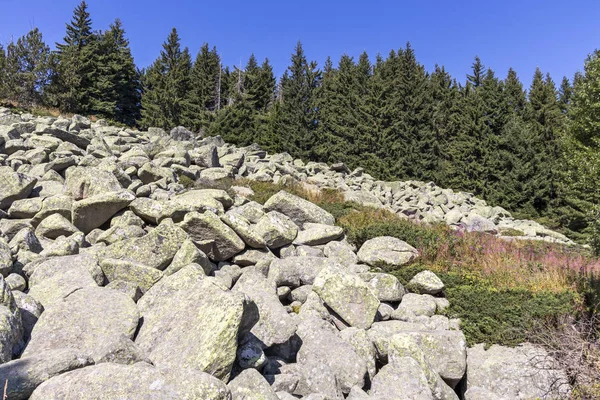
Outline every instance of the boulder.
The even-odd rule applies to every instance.
[[[67,169],[65,176],[66,176],[65,183],[66,192],[75,200],[80,200],[110,192],[117,192],[123,189],[117,178],[109,171],[93,167],[75,167]]]
[[[358,274],[368,285],[377,298],[381,301],[394,302],[400,302],[405,294],[405,289],[395,276],[390,274],[382,273],[367,272]]]
[[[291,194],[284,191],[281,191],[274,195],[264,204],[264,208],[269,211],[277,211],[287,216],[301,228],[307,222],[330,225],[334,225],[335,219],[331,214],[314,204],[297,196]]]
[[[95,400],[99,398],[114,399],[149,400],[231,400],[231,393],[224,383],[206,373],[187,368],[157,368],[145,362],[140,362],[132,365],[128,365],[113,363],[103,363],[68,372],[54,377],[40,385],[31,396],[30,400],[66,399]]]
[[[187,234],[170,220],[164,220],[154,229],[143,237],[124,240],[115,243],[100,251],[101,258],[111,258],[124,260],[139,263],[155,269],[163,270],[170,264],[181,245],[187,238]]]
[[[268,278],[276,283],[277,286],[288,286],[295,288],[304,285],[312,285],[320,271],[327,266],[334,266],[338,265],[335,261],[321,257],[313,257],[294,256],[283,259],[275,259],[271,262],[268,274]]]
[[[210,259],[214,261],[222,261],[230,258],[242,251],[245,247],[243,240],[228,226],[222,222],[220,218],[214,213],[210,211],[206,211],[203,213],[193,212],[186,215],[181,226],[184,231],[189,235],[190,239],[197,243],[210,239],[214,242],[207,253]]]
[[[69,236],[80,231],[70,221],[60,214],[56,213],[57,214],[53,214],[42,220],[35,230],[36,236],[40,237],[44,237],[50,239],[55,239],[61,236]]]
[[[155,365],[168,368],[181,367],[196,368],[201,371],[208,372],[219,379],[228,380],[236,355],[238,337],[251,329],[258,319],[258,315],[255,305],[247,301],[242,294],[223,290],[210,277],[199,281],[189,288],[176,291],[169,296],[164,296],[150,306],[141,307],[143,322],[135,341],[148,355]],[[182,270],[168,278],[175,278],[184,271]]]
[[[269,248],[274,249],[282,247],[293,242],[298,233],[298,228],[290,218],[283,214],[276,211],[271,211],[263,216],[254,227],[254,231],[261,237]]]
[[[329,307],[343,319],[348,325],[364,329],[368,329],[374,321],[380,302],[369,287],[358,275],[345,271],[341,265],[328,265],[320,271],[314,281],[313,289],[325,303]]]
[[[499,398],[504,399],[562,398],[568,398],[570,391],[570,386],[565,371],[560,369],[556,361],[541,347],[527,343],[513,348],[495,345],[486,350],[484,344],[479,344],[467,350],[467,362],[468,366],[467,381],[467,393],[469,398],[475,398],[476,393],[483,391],[490,392]]]
[[[379,400],[394,400],[398,399],[398,394],[402,392],[402,398],[414,400],[433,400],[434,398],[429,386],[425,375],[418,363],[413,359],[409,357],[400,357],[395,362],[384,366],[373,379],[370,392],[372,397]]]
[[[400,266],[406,264],[414,259],[418,256],[417,250],[402,240],[393,237],[385,236],[369,239],[361,247],[357,254],[360,261],[373,266],[378,266],[378,264],[386,264],[396,266]]]
[[[332,259],[337,262],[346,267],[357,263],[358,259],[351,245],[346,242],[340,241],[331,241],[325,245],[323,251],[325,256]]]
[[[246,369],[229,382],[227,386],[231,392],[231,400],[280,400],[269,384],[261,374],[256,369]]]
[[[86,234],[90,232],[94,229],[100,227],[118,212],[129,205],[135,199],[135,195],[129,191],[123,189],[123,191],[103,193],[73,203],[72,216],[73,225]]]
[[[242,293],[257,305],[260,320],[252,327],[251,333],[267,347],[277,344],[282,344],[290,340],[296,331],[296,323],[292,317],[287,313],[284,307],[280,302],[276,292],[276,286],[274,282],[270,281],[259,271],[254,267],[246,268],[232,289],[232,291]]]
[[[13,356],[18,354],[22,348],[23,329],[20,311],[13,295],[3,278],[0,275],[0,364],[5,363],[11,360]]]
[[[419,273],[414,276],[410,281],[408,285],[409,290],[422,294],[427,294],[434,295],[439,293],[443,291],[445,286],[439,277],[430,271],[426,270]]]
[[[123,335],[132,338],[138,326],[139,314],[137,307],[131,298],[120,292],[102,287],[86,287],[72,293],[65,298],[59,300],[47,307],[40,317],[31,334],[31,338],[22,356],[32,355],[58,348],[68,348],[80,351],[96,359],[103,344],[118,336]]]
[[[0,382],[7,382],[5,394],[12,400],[27,400],[39,385],[55,376],[80,368],[93,364],[93,360],[87,355],[71,349],[59,348],[32,355],[8,362],[0,365]]]
[[[15,172],[12,168],[5,166],[0,166],[0,210],[5,210],[9,208],[14,201],[27,198],[37,183],[37,179],[20,173]]]
[[[299,231],[297,236],[292,243],[295,245],[305,245],[312,246],[326,244],[341,237],[343,234],[343,228],[336,226],[322,224],[308,223],[304,223],[303,230]]]
[[[431,295],[421,295],[413,293],[409,293],[403,296],[402,301],[398,308],[392,313],[392,318],[400,320],[408,320],[412,317],[417,316],[423,316],[430,317],[434,315],[437,309],[437,305],[434,299]]]
[[[138,263],[126,260],[113,259],[107,258],[100,261],[100,266],[106,278],[109,283],[116,280],[128,282],[138,287],[143,295],[146,292],[157,282],[163,277],[163,272],[154,268]]]

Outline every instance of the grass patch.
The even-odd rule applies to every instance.
[[[513,346],[523,342],[529,338],[531,329],[538,325],[539,321],[557,320],[564,315],[577,315],[581,309],[582,298],[575,290],[567,289],[561,292],[534,292],[523,289],[498,289],[488,281],[454,272],[437,273],[446,286],[445,294],[450,303],[450,307],[444,312],[449,318],[461,318],[461,327],[470,346],[477,343],[498,344]],[[415,264],[410,266],[397,268],[391,267],[384,267],[385,271],[397,277],[402,284],[407,284],[414,275],[430,267],[422,264]]]

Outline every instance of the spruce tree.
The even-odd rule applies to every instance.
[[[215,112],[220,108],[219,99],[219,80],[223,78],[221,71],[221,61],[215,46],[211,49],[206,42],[201,48],[197,55],[191,71],[190,82],[190,90],[188,94],[189,110],[189,118],[194,129],[204,129],[213,120]]]
[[[91,106],[91,91],[93,91],[93,80],[96,67],[96,58],[87,48],[96,38],[92,31],[92,23],[86,2],[82,1],[76,8],[71,22],[66,25],[66,34],[62,43],[56,43],[57,51],[53,58],[52,62],[55,67],[49,92],[51,93],[52,102],[62,110],[81,113],[89,113]]]
[[[49,82],[50,77],[49,60],[50,49],[44,42],[41,33],[38,28],[35,28],[26,35],[18,39],[15,49],[18,67],[16,78],[16,87],[15,100],[21,104],[27,106],[37,106],[41,105],[45,90]]]
[[[483,85],[483,81],[486,74],[486,69],[481,60],[477,55],[473,64],[472,65],[472,74],[467,74],[467,80],[475,89]]]
[[[511,67],[508,72],[507,76],[504,81],[504,96],[506,99],[508,107],[511,112],[522,116],[524,111],[527,100],[526,97],[526,93],[523,88],[523,86],[514,70]]]
[[[299,41],[291,58],[291,63],[281,80],[281,105],[274,110],[273,122],[271,125],[274,130],[271,134],[279,151],[287,151],[297,157],[309,158],[313,152],[313,147],[316,141],[314,135],[317,124],[316,112],[317,113],[315,93],[320,83],[321,73],[317,68],[316,62],[308,62]]]
[[[563,77],[559,90],[559,102],[561,110],[564,114],[566,114],[571,103],[571,100],[573,96],[573,88],[570,83],[568,77]]]
[[[7,98],[7,59],[6,52],[1,43],[0,45],[0,100]]]
[[[166,41],[159,57],[146,72],[144,92],[142,98],[142,116],[141,125],[145,127],[154,126],[169,129],[187,122],[185,116],[188,105],[188,93],[190,86],[191,58],[187,48],[181,49],[179,35],[174,27]]]

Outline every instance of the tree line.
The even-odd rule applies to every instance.
[[[267,58],[260,63],[253,54],[244,66],[223,66],[217,48],[204,44],[193,60],[189,48],[182,48],[176,28],[169,34],[156,61],[146,69],[136,69],[122,23],[118,19],[105,31],[94,31],[85,0],[75,10],[63,41],[50,51],[37,28],[0,50],[0,97],[27,106],[57,107],[62,111],[97,116],[128,125],[169,128],[181,125],[208,135],[221,135],[225,140],[242,146],[257,143],[272,152],[286,151],[295,157],[331,163],[342,161],[351,168],[362,167],[376,178],[390,180],[406,179],[431,180],[441,186],[472,192],[513,212],[518,217],[533,218],[583,240],[594,231],[600,185],[599,172],[600,98],[600,54],[597,50],[586,60],[583,72],[557,83],[537,68],[530,86],[526,90],[513,69],[500,76],[476,57],[466,81],[457,81],[440,65],[429,72],[418,61],[410,43],[372,61],[366,52],[355,58],[344,54],[336,64],[329,58],[320,69],[316,62],[308,60],[300,42],[293,51],[289,67],[278,81]]]

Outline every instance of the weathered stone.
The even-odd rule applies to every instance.
[[[372,342],[368,336],[365,330],[352,327],[350,327],[339,332],[339,336],[346,342],[352,346],[356,354],[360,356],[364,360],[370,380],[376,375],[376,350]]]
[[[11,360],[13,356],[18,354],[22,348],[23,329],[20,311],[14,297],[4,279],[0,275],[0,364],[5,363]]]
[[[343,229],[340,227],[322,224],[304,223],[303,230],[299,231],[297,236],[293,243],[296,245],[305,245],[312,246],[324,244],[331,242],[333,240],[340,238],[343,234]]]
[[[455,392],[444,382],[428,360],[413,337],[409,335],[400,334],[392,337],[389,343],[389,359],[390,364],[396,364],[400,362],[403,357],[409,357],[415,360],[423,370],[434,399],[439,400],[457,400],[459,399]]]
[[[8,210],[9,216],[14,219],[23,218],[32,218],[37,213],[41,210],[43,201],[45,199],[38,197],[34,198],[30,198],[18,200],[14,201]]]
[[[235,231],[248,246],[255,248],[265,248],[267,244],[264,238],[259,234],[245,217],[238,213],[231,213],[229,212],[221,216],[222,221]]]
[[[379,400],[396,400],[401,392],[403,398],[414,400],[434,400],[425,375],[418,363],[413,359],[409,357],[403,357],[398,359],[395,363],[384,366],[374,378],[371,387],[371,396]]]
[[[419,273],[414,276],[410,281],[408,285],[408,289],[414,292],[422,294],[427,294],[434,295],[439,293],[443,291],[445,286],[441,280],[432,272],[427,270]]]
[[[66,170],[65,184],[66,192],[76,200],[82,200],[94,196],[111,192],[117,192],[121,190],[122,186],[114,175],[110,172],[99,168],[89,167],[77,167]]]
[[[277,211],[289,217],[301,228],[305,223],[309,222],[330,225],[334,225],[335,219],[331,214],[314,204],[297,196],[291,194],[284,191],[280,191],[269,199],[264,205],[264,208],[269,211]]]
[[[12,168],[5,166],[0,166],[0,209],[4,210],[8,209],[15,200],[23,199],[28,197],[37,182],[37,179],[15,172]]]
[[[73,203],[72,216],[72,222],[76,227],[86,234],[101,226],[119,211],[126,207],[135,199],[135,195],[127,190],[116,192],[112,192],[101,194],[78,201]]]
[[[210,211],[207,211],[201,214],[197,212],[193,212],[186,215],[181,227],[189,236],[195,242],[200,242],[210,238],[214,242],[207,254],[209,258],[215,261],[222,261],[230,258],[240,252],[245,248],[245,244],[235,232],[221,221],[217,215]]]
[[[164,220],[161,224],[146,235],[140,238],[133,238],[114,243],[100,252],[100,256],[104,258],[111,258],[125,260],[140,263],[152,268],[163,270],[169,265],[182,244],[187,238],[187,234],[170,220]]]
[[[412,316],[425,316],[430,317],[436,313],[437,305],[434,299],[431,295],[421,295],[413,293],[407,293],[402,299],[400,306],[392,314],[392,319],[404,320]]]
[[[143,362],[130,365],[111,363],[103,363],[68,372],[55,377],[45,382],[37,388],[31,396],[30,400],[65,399],[92,400],[98,399],[100,394],[102,398],[111,399],[160,400],[231,400],[231,393],[224,383],[206,373],[194,369],[184,368],[158,368]]]
[[[379,301],[364,281],[358,276],[354,274],[346,272],[341,265],[330,265],[322,269],[316,277],[313,285],[313,289],[325,303],[341,317],[348,325],[364,329],[368,329],[373,322],[379,305]]]
[[[233,288],[233,292],[239,292],[244,294],[257,305],[260,318],[250,332],[263,343],[265,347],[269,347],[275,344],[281,344],[286,342],[293,336],[296,331],[296,323],[288,313],[280,302],[276,292],[276,287],[274,282],[270,281],[254,267],[250,267],[245,269]]]
[[[42,220],[35,230],[36,236],[40,237],[44,237],[50,239],[55,239],[61,236],[69,236],[80,231],[70,221],[60,214],[56,213],[57,214],[53,214]]]
[[[151,287],[163,277],[163,272],[143,264],[125,260],[113,259],[107,258],[100,261],[100,266],[109,283],[113,281],[118,280],[129,282],[139,287],[142,294],[149,290]]]
[[[320,271],[327,266],[334,266],[339,265],[334,261],[326,258],[316,257],[290,257],[283,259],[275,259],[271,262],[268,274],[268,278],[276,283],[277,286],[288,286],[295,288],[304,285],[312,285]]]
[[[5,363],[0,366],[0,382],[6,382],[6,391],[7,399],[21,400],[25,400],[29,399],[34,390],[41,384],[51,378],[67,372],[93,364],[93,360],[88,356],[80,352],[70,349],[54,349]]]
[[[484,344],[479,344],[467,350],[467,362],[468,366],[467,381],[467,393],[471,392],[469,397],[475,397],[476,390],[470,390],[477,387],[490,392],[502,399],[564,398],[568,397],[570,390],[567,377],[564,371],[560,369],[557,363],[543,348],[530,344],[523,344],[515,348],[493,345],[486,351]]]
[[[6,282],[11,291],[23,291],[27,288],[27,283],[24,278],[20,275],[16,273],[10,273],[5,279]]]
[[[298,228],[291,219],[283,214],[276,211],[271,211],[264,215],[255,226],[254,230],[264,241],[269,248],[274,249],[290,244],[296,237],[298,233]]]
[[[256,369],[247,369],[243,371],[231,381],[227,385],[231,392],[231,400],[277,400],[279,399],[269,384],[261,374]]]
[[[259,318],[254,305],[247,302],[242,294],[223,290],[217,286],[211,278],[204,278],[187,289],[174,291],[170,296],[161,298],[150,306],[145,305],[140,307],[144,321],[136,338],[136,342],[148,355],[155,365],[169,367],[193,367],[212,374],[221,379],[228,379],[236,354],[238,336],[248,331]],[[169,277],[175,280],[185,269]]]
[[[405,293],[404,287],[402,285],[394,275],[383,273],[374,273],[368,272],[359,274],[359,275],[369,286],[377,298],[381,301],[397,302],[401,301]]]
[[[137,328],[139,317],[139,312],[133,300],[124,294],[114,290],[101,287],[86,287],[72,293],[65,298],[57,301],[45,309],[44,313],[40,317],[31,334],[31,339],[22,356],[31,355],[58,348],[68,348],[81,351],[96,359],[102,344],[117,336],[122,335],[132,338]]]
[[[358,258],[353,250],[352,246],[345,242],[341,241],[331,241],[325,245],[323,250],[326,257],[330,258],[344,266],[349,266],[358,262]]]
[[[127,364],[134,364],[138,362],[146,362],[151,363],[144,352],[128,337],[124,334],[119,336],[110,338],[97,352],[97,358],[93,361],[97,364],[106,362],[110,363]]]
[[[199,190],[191,190],[173,197],[173,201],[190,207],[191,210],[202,212],[209,210],[216,214],[220,214],[224,213],[225,209],[231,207],[233,201],[229,195],[224,190],[210,189],[201,189]]]
[[[165,275],[171,275],[187,265],[193,264],[197,264],[201,266],[205,274],[209,275],[213,272],[214,264],[211,263],[205,253],[200,250],[192,241],[188,239],[183,242],[174,257],[168,268],[164,271]]]
[[[373,266],[378,266],[378,264],[387,264],[395,266],[401,266],[411,261],[418,256],[417,250],[405,242],[393,237],[384,236],[368,240],[362,246],[357,254],[360,261]]]

